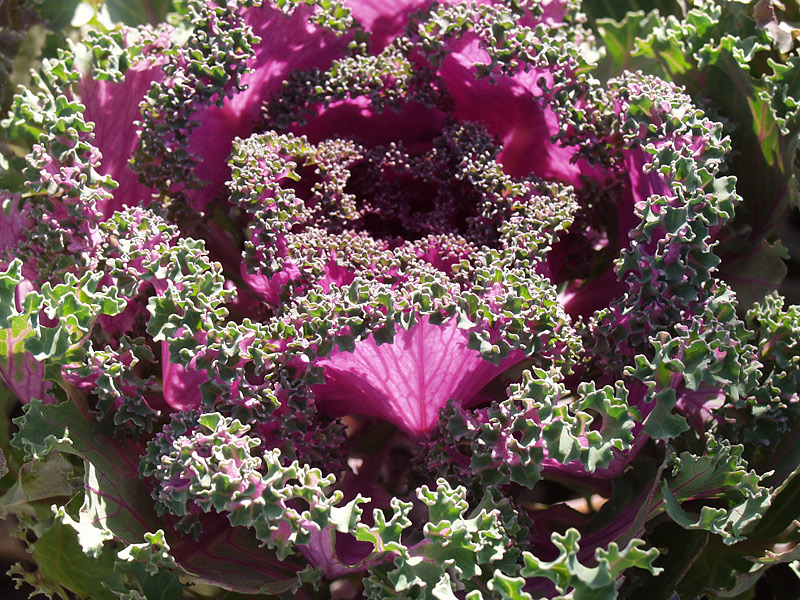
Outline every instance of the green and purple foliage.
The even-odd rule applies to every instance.
[[[797,200],[795,164],[800,116],[800,63],[789,18],[774,1],[661,3],[648,13],[571,0],[446,1],[412,0],[181,0],[160,25],[85,27],[82,39],[51,51],[28,89],[20,89],[3,124],[5,140],[0,187],[0,370],[9,406],[25,405],[11,437],[0,431],[0,517],[15,515],[39,570],[13,567],[12,575],[50,597],[141,599],[215,597],[482,600],[751,597],[768,568],[784,562],[799,572],[800,368],[800,311],[774,292],[786,272],[777,229]],[[167,3],[145,3],[158,15]]]

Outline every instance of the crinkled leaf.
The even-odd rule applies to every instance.
[[[576,600],[612,600],[616,598],[617,576],[626,569],[633,567],[646,569],[655,574],[661,573],[662,569],[654,566],[653,562],[659,554],[655,547],[645,551],[641,547],[645,543],[640,540],[633,540],[620,550],[616,543],[612,543],[605,549],[599,548],[595,551],[596,567],[585,566],[576,558],[579,550],[580,533],[571,527],[563,536],[554,532],[552,539],[560,555],[552,561],[541,561],[528,551],[524,553],[524,567],[520,573],[523,577],[546,578],[553,582],[558,592],[565,595],[571,591],[570,597]],[[497,585],[502,586],[503,575],[495,575],[495,579],[499,580]]]
[[[674,458],[673,479],[662,482],[661,487],[666,511],[675,522],[688,529],[705,529],[721,536],[726,544],[733,544],[745,537],[767,510],[772,500],[769,490],[760,485],[762,477],[752,471],[748,472],[746,462],[741,459],[742,446],[732,447],[724,442],[720,443],[709,437],[708,454],[699,456],[684,452]],[[725,498],[728,502],[728,507],[703,506],[699,514],[692,514],[681,508],[680,501],[697,498]]]
[[[423,598],[433,600],[451,600],[456,598],[455,590],[464,588],[471,598],[488,583],[493,568],[517,569],[512,562],[503,561],[508,553],[516,553],[509,539],[515,525],[503,521],[500,510],[479,506],[470,511],[465,499],[466,491],[463,487],[452,488],[444,479],[438,479],[436,491],[424,486],[417,491],[418,498],[427,505],[430,520],[424,527],[422,540],[412,545],[403,543],[402,532],[412,524],[408,518],[411,505],[394,499],[392,503],[392,516],[387,519],[381,511],[374,511],[375,525],[371,527],[360,523],[356,535],[357,539],[372,542],[379,554],[386,557],[383,563],[369,568],[369,577],[365,583],[365,592],[369,598]],[[483,504],[492,507],[491,496],[487,496]]]

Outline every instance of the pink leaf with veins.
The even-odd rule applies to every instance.
[[[433,429],[439,418],[439,410],[444,407],[450,398],[460,399],[467,407],[482,401],[481,389],[505,370],[521,360],[523,356],[521,352],[514,352],[497,367],[482,358],[479,352],[467,348],[468,333],[457,327],[457,320],[452,318],[440,326],[431,324],[426,316],[417,323],[408,330],[398,329],[393,343],[378,346],[372,338],[357,344],[354,352],[335,352],[332,356],[316,363],[325,368],[325,384],[314,387],[317,401],[321,410],[337,415],[352,414],[365,414],[385,419],[417,437]]]

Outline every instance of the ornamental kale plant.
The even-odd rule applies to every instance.
[[[776,564],[798,571],[800,311],[774,292],[786,272],[777,230],[797,200],[795,175],[800,103],[800,62],[791,25],[798,8],[767,1],[663,3],[653,12],[608,13],[604,3],[567,1],[180,0],[162,24],[112,27],[94,19],[80,40],[52,46],[28,89],[20,89],[3,124],[0,239],[0,374],[7,387],[5,414],[24,406],[0,434],[0,516],[14,515],[38,569],[15,565],[10,574],[52,599],[275,598],[465,599],[754,597],[756,586]]]

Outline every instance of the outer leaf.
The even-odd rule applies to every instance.
[[[632,600],[646,596],[655,600],[668,600],[673,597],[677,588],[683,581],[687,573],[698,560],[702,560],[703,554],[706,550],[710,535],[707,531],[688,531],[673,523],[668,523],[657,526],[648,540],[656,547],[669,548],[669,552],[661,554],[655,561],[656,566],[663,568],[663,572],[656,575],[639,570],[626,575],[626,579],[619,591],[620,600]]]
[[[686,452],[674,458],[673,480],[662,482],[661,489],[666,510],[672,519],[687,529],[706,529],[721,536],[726,544],[733,544],[745,537],[745,533],[753,527],[766,511],[772,500],[769,490],[760,486],[762,477],[751,471],[746,471],[746,464],[741,458],[742,447],[732,447],[724,442],[720,443],[709,437],[707,455],[696,456]],[[728,499],[728,507],[702,506],[699,515],[690,515],[680,505],[676,495],[683,499],[724,497]]]
[[[132,26],[149,23],[156,24],[164,21],[168,11],[172,10],[173,6],[172,0],[108,0],[104,3],[110,17],[113,21],[120,22]]]
[[[606,55],[600,60],[597,69],[597,75],[605,81],[618,75],[625,70],[632,71],[642,68],[656,75],[652,61],[638,56],[635,52],[638,40],[656,25],[659,13],[653,12],[646,13],[640,9],[632,8],[637,11],[620,14],[615,11],[605,10],[596,14],[603,17],[595,20],[595,28],[605,48]],[[613,14],[620,21],[605,17]],[[591,17],[592,3],[589,3],[589,13]]]
[[[575,529],[570,527],[564,535],[554,533],[552,539],[559,551],[559,556],[554,560],[549,562],[541,561],[528,551],[524,553],[525,565],[520,574],[525,577],[545,577],[554,583],[559,593],[564,594],[571,592],[570,596],[576,600],[612,600],[616,599],[617,575],[631,566],[646,569],[657,575],[662,569],[652,564],[659,552],[653,548],[645,551],[640,548],[645,543],[640,540],[633,540],[621,551],[615,542],[610,544],[607,549],[597,549],[595,553],[597,567],[587,567],[576,559],[579,548],[580,533]],[[497,574],[495,578],[503,581]]]
[[[76,531],[67,525],[56,522],[47,532],[31,545],[32,558],[36,561],[38,567],[35,573],[28,573],[21,565],[12,569],[11,574],[31,585],[39,592],[51,598],[56,595],[65,600],[74,596],[80,600],[114,600],[118,597],[110,589],[123,587],[122,577],[114,571],[115,557],[112,551],[104,552],[101,556],[93,558],[81,552]]]
[[[621,0],[617,2],[610,0],[583,0],[582,9],[591,21],[606,18],[620,20],[624,18],[630,18],[632,11],[644,11],[648,12],[657,9],[661,15],[682,15],[682,3],[678,0]]]
[[[124,589],[114,590],[119,600],[171,600],[182,597],[185,586],[175,574],[168,571],[162,571],[154,575],[149,574],[143,564],[136,562],[127,562],[117,561],[113,570],[124,579]]]
[[[32,507],[26,505],[47,500],[47,507],[56,502],[71,498],[83,488],[80,482],[80,470],[62,454],[54,452],[46,455],[43,459],[27,462],[18,471],[14,483],[0,498],[0,518],[4,518],[13,513],[19,514],[34,512]]]
[[[131,442],[124,447],[104,436],[91,431],[91,419],[86,408],[82,408],[74,400],[55,405],[44,405],[34,400],[28,407],[24,416],[15,421],[20,428],[12,443],[38,460],[53,450],[75,454],[87,461],[86,476],[86,501],[81,511],[80,542],[85,551],[99,556],[103,541],[115,537],[133,543],[139,542],[147,530],[156,530],[158,522],[149,499],[142,497],[142,490],[136,474],[138,459],[136,446]],[[67,522],[72,520],[63,511],[62,516]]]

